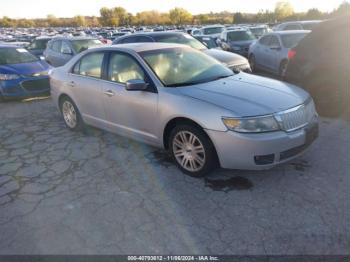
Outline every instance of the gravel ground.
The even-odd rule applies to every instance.
[[[189,178],[182,174],[162,151],[100,130],[89,128],[86,133],[73,133],[66,129],[57,111],[49,99],[26,102],[9,102],[0,104],[0,254],[210,254],[350,254],[350,156],[349,152],[350,134],[350,121],[322,119],[320,138],[303,157],[268,171],[258,172],[254,171],[218,170],[204,179]]]

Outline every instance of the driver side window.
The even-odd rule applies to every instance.
[[[109,65],[108,74],[108,80],[119,83],[125,84],[127,81],[132,80],[143,80],[146,82],[145,76],[144,72],[137,62],[131,57],[127,55],[118,53],[113,53],[115,54],[111,54]]]

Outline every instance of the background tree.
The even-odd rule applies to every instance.
[[[192,14],[190,13],[186,10],[182,8],[177,7],[169,11],[169,15],[170,19],[173,24],[180,25],[187,24],[192,22]]]
[[[336,10],[330,15],[333,17],[341,16],[346,15],[350,15],[350,3],[347,1],[345,1],[341,3],[337,10]]]
[[[234,13],[233,18],[233,22],[236,24],[241,24],[246,22],[246,20],[243,14],[239,12],[235,12],[237,13]]]
[[[280,1],[276,3],[275,12],[276,19],[280,21],[285,19],[293,15],[294,14],[294,10],[292,5],[287,1]]]
[[[87,24],[86,20],[84,16],[76,16],[73,18],[73,22],[74,26],[81,27],[85,27]]]
[[[312,20],[322,19],[323,17],[323,13],[319,10],[317,8],[313,8],[308,10],[305,16],[305,19]]]
[[[118,21],[118,25],[122,25],[124,26],[128,24],[128,19],[129,17],[127,11],[122,7],[117,7],[113,8],[113,17]]]
[[[104,7],[100,9],[100,22],[102,26],[117,26],[119,25],[119,21],[115,14],[113,10],[105,7]]]

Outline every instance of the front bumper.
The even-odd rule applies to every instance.
[[[258,134],[244,134],[231,131],[222,132],[209,130],[206,130],[216,149],[221,167],[229,169],[256,170],[262,170],[271,168],[279,164],[289,161],[303,153],[315,140],[318,136],[318,120],[316,117],[314,121],[307,126],[292,132],[286,132],[282,131]]]
[[[31,97],[36,96],[45,95],[50,93],[50,85],[48,76],[41,76],[37,77],[21,78],[15,80],[5,81],[0,81],[0,93],[3,99],[15,99]]]

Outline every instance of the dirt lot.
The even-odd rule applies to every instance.
[[[234,171],[218,170],[205,179],[189,178],[182,174],[161,151],[112,134],[91,128],[85,134],[68,132],[50,99],[27,102],[11,102],[0,104],[0,254],[209,254],[350,254],[350,156],[349,152],[350,136],[350,121],[322,119],[320,138],[304,156],[288,164],[263,172]]]

